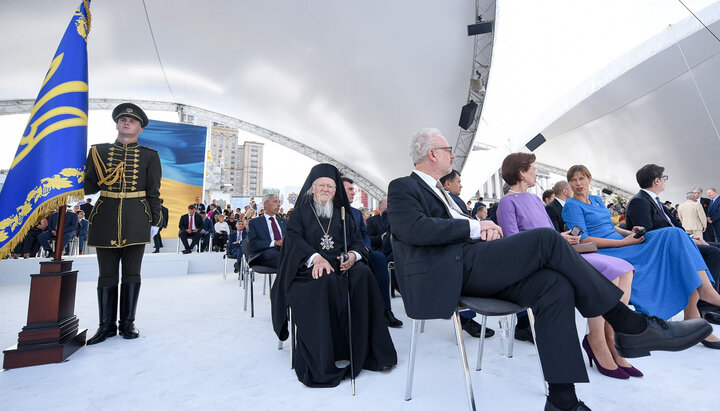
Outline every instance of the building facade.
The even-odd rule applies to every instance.
[[[220,180],[223,185],[231,185],[228,190],[232,195],[243,196],[261,196],[263,188],[263,149],[264,143],[252,141],[246,141],[242,144],[238,144],[238,131],[214,122],[211,130],[210,147],[211,155],[214,163],[220,167],[221,176]]]

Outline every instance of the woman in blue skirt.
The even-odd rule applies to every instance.
[[[630,231],[615,227],[601,198],[596,196],[589,195],[589,186],[592,178],[588,169],[580,164],[568,169],[567,177],[573,191],[573,198],[568,199],[563,209],[562,216],[568,227],[578,226],[582,229],[581,242],[595,242],[599,253],[623,259],[633,265],[635,270],[630,301],[638,311],[647,315],[667,319],[684,310],[685,319],[701,317],[696,305],[699,298],[714,305],[720,305],[720,294],[713,288],[712,279],[697,247],[684,231],[675,227],[670,227],[651,231],[639,238],[633,238],[639,227],[635,227]],[[720,339],[712,334],[702,343],[711,348],[720,348]]]

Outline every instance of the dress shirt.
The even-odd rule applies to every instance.
[[[451,199],[449,204],[446,199],[445,201],[446,195],[449,200],[449,196],[447,193],[441,192],[437,185],[438,181],[431,176],[416,169],[412,171],[421,178],[436,194],[443,202],[451,216],[455,219],[463,219],[468,221],[470,229],[470,237],[473,239],[479,239],[482,232],[480,221],[472,219],[462,213],[455,202]],[[457,211],[455,207],[459,209]]]
[[[266,222],[269,234],[271,238],[270,242],[269,247],[273,247],[276,240],[280,240],[281,238],[276,239],[273,233],[272,224],[269,217],[273,217],[275,220],[276,225],[282,236],[282,231],[278,222],[278,219],[276,215],[268,215],[266,212],[264,215]]]
[[[640,189],[643,191],[648,194],[651,198],[653,198],[655,205],[658,206],[662,214],[665,219],[670,225],[670,226],[674,226],[672,222],[666,213],[665,214],[664,206],[661,206],[662,202],[660,200],[658,195],[649,190],[645,189]]]
[[[556,200],[560,203],[562,207],[564,207],[566,200],[558,199],[560,198],[555,197],[555,201]]]

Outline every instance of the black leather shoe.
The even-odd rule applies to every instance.
[[[640,334],[626,334],[615,331],[615,346],[619,355],[626,358],[635,358],[650,355],[650,351],[681,351],[699,343],[712,333],[712,326],[703,319],[699,318],[682,321],[667,322],[656,317],[647,317],[647,329]]]
[[[391,310],[385,310],[385,316],[387,324],[388,327],[395,328],[401,328],[403,325],[402,321],[401,321],[396,318]]]
[[[703,316],[704,319],[710,323],[720,325],[720,314],[716,312],[708,311]]]
[[[462,329],[472,336],[472,337],[479,338],[482,330],[482,326],[474,320],[470,318],[461,317],[461,321]],[[485,338],[489,338],[496,334],[494,330],[486,327]]]
[[[531,328],[528,326],[529,327],[520,328],[516,326],[514,336],[515,339],[521,341],[526,341],[534,344],[534,341]]]
[[[710,342],[704,340],[700,342],[706,347],[713,349],[720,349],[720,341]]]
[[[591,409],[585,405],[582,401],[578,401],[578,403],[573,407],[567,410],[568,411],[591,411]],[[546,411],[564,411],[564,409],[559,408],[554,405],[548,398],[546,402],[544,409]]]
[[[159,249],[156,249],[152,252],[155,253],[159,253]]]
[[[182,254],[188,254],[192,253],[192,250],[188,249],[186,249],[182,251]]]
[[[235,262],[234,265],[234,273],[238,273],[239,271],[240,266],[238,262]]]

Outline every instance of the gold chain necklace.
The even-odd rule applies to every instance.
[[[324,229],[320,221],[316,211],[313,205],[311,203],[311,209],[312,209],[317,221],[321,228],[324,234],[321,238],[320,245],[322,249],[328,251],[332,249],[334,245],[333,238],[329,234],[328,235],[333,216],[332,213],[328,223],[328,228]]]

